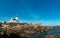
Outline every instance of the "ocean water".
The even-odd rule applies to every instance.
[[[51,30],[49,30],[49,31],[36,34],[32,35],[27,35],[26,38],[44,38],[45,35],[51,34],[55,35],[60,34],[60,28],[55,28]]]

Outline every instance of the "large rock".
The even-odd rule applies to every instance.
[[[54,35],[49,34],[51,35],[47,35],[43,38],[56,38],[56,36]]]

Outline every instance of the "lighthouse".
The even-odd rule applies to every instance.
[[[16,16],[16,17],[10,20],[9,23],[18,23],[18,16]]]

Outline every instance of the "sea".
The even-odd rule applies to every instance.
[[[26,38],[44,38],[45,35],[53,34],[54,35],[60,34],[60,28],[53,28],[53,29],[46,32],[39,33],[32,35],[27,35]]]

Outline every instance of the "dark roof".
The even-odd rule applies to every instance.
[[[17,19],[12,19],[15,20]]]

